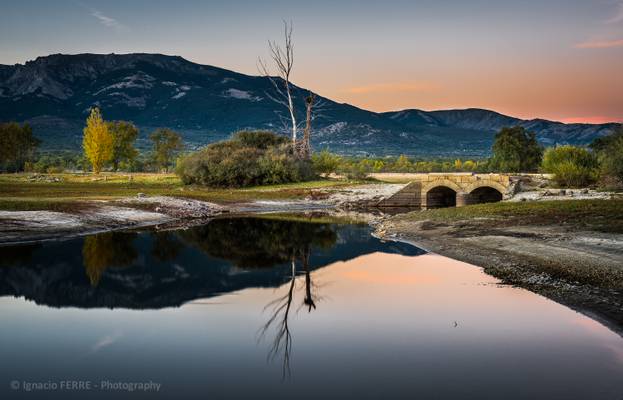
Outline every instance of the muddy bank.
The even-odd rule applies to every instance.
[[[164,214],[122,207],[108,206],[92,206],[89,210],[74,213],[45,211],[0,211],[0,243],[4,244],[29,242],[56,239],[135,227],[148,226],[171,221],[172,218]]]
[[[109,202],[97,201],[86,202],[73,205],[71,210],[62,212],[52,211],[0,211],[0,244],[21,243],[64,238],[123,229],[151,226],[186,219],[206,219],[220,214],[228,210],[216,204],[200,201],[160,196],[151,197],[137,196],[138,197]]]
[[[182,226],[203,223],[219,215],[229,213],[296,212],[314,210],[331,210],[337,208],[347,208],[348,204],[354,204],[388,196],[401,189],[405,185],[399,184],[370,184],[336,189],[330,188],[313,192],[313,196],[307,199],[283,201],[259,201],[221,205],[215,203],[192,199],[167,196],[150,196],[140,193],[134,196],[111,201],[86,201],[67,204],[63,211],[0,211],[0,244],[4,244],[57,239],[121,229],[159,225]]]
[[[569,306],[602,322],[618,333],[623,335],[623,235],[616,233],[602,233],[555,225],[495,226],[482,219],[457,221],[408,220],[403,216],[393,216],[374,223],[376,234],[380,237],[409,241],[427,250],[485,268],[485,272],[499,278],[504,283],[522,287],[545,296],[555,301]]]

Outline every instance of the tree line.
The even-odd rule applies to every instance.
[[[24,170],[25,165],[36,157],[36,150],[41,141],[34,137],[31,128],[28,124],[20,125],[14,122],[0,124],[0,170],[7,172],[15,172]]]
[[[356,179],[366,178],[369,174],[386,172],[397,173],[464,172],[486,173],[491,172],[514,173],[551,173],[558,185],[569,187],[587,186],[600,181],[602,186],[611,187],[623,186],[623,125],[609,135],[595,139],[588,147],[565,145],[546,148],[539,144],[535,134],[522,127],[502,128],[495,136],[492,148],[492,155],[489,159],[473,160],[452,159],[426,160],[419,160],[405,156],[378,158],[363,158],[343,157],[325,150],[312,155],[312,160],[316,171],[325,175],[335,173]]]
[[[370,173],[381,172],[422,173],[439,172],[489,172],[522,173],[538,172],[551,173],[560,186],[584,186],[594,184],[599,181],[602,186],[615,187],[623,185],[623,125],[609,135],[598,138],[587,147],[567,145],[545,148],[537,142],[536,135],[520,127],[504,128],[495,135],[490,159],[444,159],[424,160],[406,156],[370,158],[341,156],[325,150],[314,153],[310,159],[301,158],[286,142],[285,137],[270,132],[254,131],[237,132],[231,140],[209,145],[202,150],[179,157],[183,149],[183,143],[179,134],[167,128],[156,129],[149,136],[152,144],[150,153],[140,153],[135,145],[140,132],[135,125],[126,121],[105,121],[99,109],[94,108],[87,119],[83,134],[83,154],[68,152],[52,154],[36,154],[40,141],[34,137],[30,125],[13,123],[0,123],[0,170],[7,172],[25,171],[50,172],[61,172],[65,170],[91,170],[96,173],[105,169],[113,171],[167,171],[176,163],[178,172],[185,182],[221,186],[239,186],[299,181],[311,179],[315,176],[336,173],[355,179],[365,179]]]
[[[169,128],[158,128],[149,135],[151,151],[143,155],[136,147],[136,142],[139,136],[139,130],[133,123],[126,121],[105,121],[99,109],[93,107],[86,121],[86,125],[83,130],[82,153],[62,152],[38,154],[37,150],[41,141],[33,136],[31,127],[27,124],[20,124],[13,122],[0,124],[0,171],[9,172],[27,171],[47,173],[62,172],[66,170],[91,170],[98,175],[104,169],[114,171],[167,171],[173,166],[176,156],[184,148],[181,136]]]
[[[99,108],[93,108],[86,122],[86,126],[83,131],[83,148],[85,157],[90,164],[94,173],[98,175],[104,167],[109,166],[113,171],[117,171],[121,165],[127,168],[136,162],[139,152],[134,146],[139,133],[138,129],[132,123],[125,121],[104,121]],[[151,156],[153,164],[157,170],[167,171],[172,164],[175,154],[183,149],[183,143],[180,135],[168,128],[158,128],[148,136],[153,143]]]

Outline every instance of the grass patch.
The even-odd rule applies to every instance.
[[[492,226],[533,225],[568,225],[584,229],[605,232],[623,233],[623,200],[578,200],[527,202],[505,202],[474,205],[456,208],[448,208],[414,212],[394,218],[417,221],[428,220],[443,222],[449,222],[465,220],[487,219],[486,224]]]
[[[96,200],[114,200],[143,193],[149,196],[159,195],[181,197],[220,203],[230,203],[272,199],[277,200],[294,200],[313,196],[315,191],[361,183],[356,181],[326,179],[297,183],[253,187],[241,189],[216,189],[193,185],[185,186],[178,177],[172,174],[124,173],[104,173],[97,176],[89,174],[51,174],[37,175],[37,179],[31,179],[34,174],[0,174],[0,210],[56,210],[71,208],[72,203]]]
[[[7,211],[39,211],[43,210],[47,211],[75,213],[84,210],[88,210],[90,206],[86,202],[74,201],[62,199],[6,199],[0,198],[0,210]]]

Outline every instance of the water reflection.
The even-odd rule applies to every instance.
[[[291,278],[284,295],[277,298],[268,304],[265,309],[270,309],[271,315],[260,331],[260,340],[264,338],[268,331],[272,328],[275,332],[273,341],[268,354],[270,360],[274,359],[281,353],[283,353],[282,373],[282,379],[290,375],[290,355],[292,347],[292,336],[289,326],[289,317],[293,299],[296,280],[296,266],[294,261],[291,262]]]
[[[11,361],[0,366],[0,398],[20,396],[5,383],[12,380],[57,381],[69,379],[153,382],[162,383],[162,392],[29,393],[23,397],[67,398],[73,396],[93,398],[284,398],[294,395],[301,399],[455,398],[556,399],[616,398],[622,393],[623,341],[601,325],[569,309],[526,291],[501,285],[475,267],[435,255],[423,255],[421,250],[398,243],[384,243],[370,236],[367,226],[285,221],[262,218],[234,218],[183,231],[119,233],[25,247],[0,248],[0,314],[0,358]],[[272,232],[266,241],[264,228]]]
[[[303,301],[310,310],[316,306],[309,272],[339,260],[347,260],[360,255],[380,251],[414,255],[424,253],[419,249],[399,243],[383,243],[370,237],[368,227],[325,222],[319,223],[257,217],[216,219],[205,225],[177,231],[110,232],[65,241],[44,243],[36,245],[0,247],[0,295],[23,296],[38,303],[51,306],[91,308],[95,307],[144,309],[177,306],[196,299],[210,297],[250,287],[277,287],[292,280],[292,263],[295,262],[295,275],[302,274],[306,276],[306,289]]]
[[[114,267],[126,267],[132,265],[136,260],[138,253],[132,243],[137,234],[129,233],[108,232],[99,234],[92,235],[85,238],[82,250],[83,261],[86,273],[92,286],[97,286],[105,270]]]
[[[0,247],[0,267],[19,266],[24,265],[30,262],[32,258],[33,251],[34,251],[41,246],[38,244],[22,244],[18,245]]]
[[[319,296],[311,272],[332,263],[379,251],[412,255],[423,254],[422,250],[400,243],[385,243],[371,237],[367,226],[326,222],[293,220],[265,216],[216,219],[205,225],[174,231],[108,232],[62,242],[25,246],[0,247],[0,257],[5,267],[0,272],[0,295],[23,296],[38,303],[53,306],[125,308],[143,309],[176,306],[195,299],[206,298],[250,287],[278,287],[277,296],[266,304],[263,312],[269,316],[258,331],[258,342],[269,341],[268,360],[280,359],[283,379],[290,375],[290,356],[292,349],[292,334],[289,324],[292,312],[304,308],[309,312],[316,309]]]
[[[193,245],[208,255],[230,261],[239,268],[268,268],[300,258],[305,252],[309,252],[312,247],[319,249],[329,249],[334,246],[337,239],[337,226],[332,224],[261,218],[228,218],[214,220],[210,224],[194,228],[180,233],[185,242]]]

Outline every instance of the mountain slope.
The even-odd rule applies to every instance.
[[[19,65],[9,66],[0,65],[0,121],[26,121],[32,125],[36,135],[43,139],[45,149],[79,148],[82,127],[90,107],[99,105],[106,119],[129,119],[143,129],[139,146],[147,146],[146,138],[149,130],[160,125],[180,131],[191,146],[196,147],[228,136],[234,131],[245,128],[284,130],[284,108],[269,98],[275,92],[268,78],[250,76],[211,66],[195,64],[180,57],[155,54],[98,55],[94,54],[63,55],[55,54]],[[475,109],[425,112],[420,109],[386,113],[375,113],[320,97],[319,117],[314,121],[314,147],[327,147],[335,151],[349,153],[442,155],[459,154],[475,156],[487,154],[495,131],[504,126],[519,124],[536,131],[543,143],[587,143],[595,137],[606,134],[614,125],[568,125],[542,120],[524,121],[486,110]],[[308,93],[306,89],[295,87],[294,94],[299,114],[304,116],[303,99]]]
[[[383,113],[388,117],[400,122],[404,125],[415,129],[421,126],[447,127],[485,132],[496,132],[505,127],[518,125],[536,133],[539,140],[545,144],[568,143],[578,143],[582,144],[589,143],[596,137],[606,135],[619,124],[614,123],[604,124],[568,124],[540,119],[527,120],[511,117],[489,110],[471,108],[459,110],[446,110],[426,112],[419,110],[406,110],[395,112]]]

